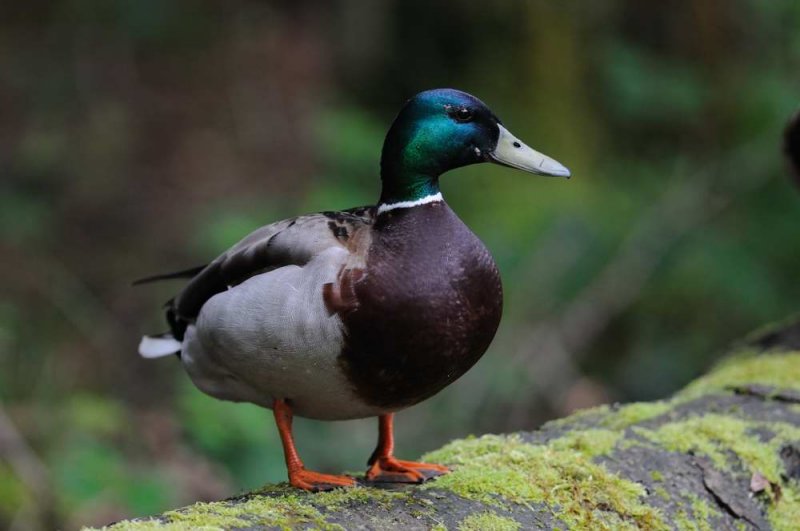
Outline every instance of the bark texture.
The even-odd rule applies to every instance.
[[[453,466],[453,473],[422,485],[389,490],[366,486],[316,495],[297,492],[280,484],[221,502],[197,504],[150,518],[119,522],[110,529],[263,529],[286,528],[347,529],[703,529],[800,529],[800,323],[791,323],[763,331],[737,346],[719,366],[666,401],[597,407],[548,424],[535,431],[504,435],[492,435],[455,441],[424,457]]]

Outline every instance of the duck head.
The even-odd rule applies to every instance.
[[[380,203],[384,205],[406,202],[414,202],[439,194],[438,178],[442,173],[455,168],[483,162],[492,162],[540,175],[570,177],[570,171],[558,162],[526,145],[506,129],[495,115],[483,102],[471,95],[454,89],[436,89],[419,93],[406,103],[394,121],[387,135],[382,152],[381,165],[382,191]]]

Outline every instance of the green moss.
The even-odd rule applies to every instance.
[[[768,518],[772,528],[776,531],[795,531],[800,521],[800,488],[796,483],[783,489],[781,498],[769,507],[768,514]]]
[[[688,493],[684,496],[689,499],[689,505],[687,509],[680,510],[674,520],[676,528],[681,531],[714,531],[715,527],[711,519],[723,516],[717,509],[711,506],[704,500],[692,493]]]
[[[674,406],[668,401],[658,401],[649,403],[642,402],[629,404],[620,408],[603,420],[602,425],[610,429],[620,430],[630,426],[659,416],[669,411]]]
[[[216,527],[227,529],[234,527],[245,527],[257,525],[266,526],[273,526],[285,529],[291,528],[299,524],[309,524],[324,530],[342,529],[340,526],[327,523],[321,513],[314,507],[300,500],[299,494],[279,497],[258,496],[234,503],[226,502],[198,503],[181,510],[168,512],[163,515],[169,524],[182,524],[189,528]]]
[[[659,482],[663,481],[664,478],[662,473],[658,470],[654,470],[650,472],[651,479],[654,481]]]
[[[710,519],[723,517],[719,510],[709,504],[694,493],[686,493],[691,503],[691,509],[693,516],[693,526],[688,529],[700,531],[714,531],[715,528]]]
[[[730,469],[729,452],[733,453],[750,473],[761,472],[771,483],[780,483],[783,466],[779,456],[781,447],[788,443],[800,441],[800,428],[786,423],[750,421],[717,414],[709,414],[667,424],[655,430],[633,428],[636,432],[649,440],[670,450],[684,452],[693,451],[706,455],[718,468]],[[771,501],[768,507],[768,517],[774,530],[795,530],[800,519],[800,493],[797,486],[784,484],[781,497]],[[683,527],[677,519],[676,524],[681,529],[696,529],[702,531],[714,529],[709,519],[719,515],[718,511],[699,498],[690,494],[693,519]],[[754,433],[755,429],[767,430],[775,435],[770,441],[764,442]]]
[[[424,487],[447,489],[465,498],[476,500],[489,504],[501,505],[498,496],[508,501],[523,504],[542,503],[553,509],[554,515],[570,527],[576,529],[604,526],[619,529],[667,529],[657,510],[642,503],[645,490],[641,485],[621,478],[593,461],[590,455],[555,441],[549,445],[534,445],[526,443],[516,436],[487,436],[454,442],[422,458],[454,466],[453,472]]]
[[[550,442],[549,446],[555,449],[564,450],[574,450],[579,452],[586,456],[591,457],[609,454],[614,448],[619,440],[623,436],[621,432],[602,429],[589,429],[587,430],[574,432]]]
[[[166,525],[158,520],[150,519],[142,519],[138,520],[126,520],[112,526],[105,526],[99,529],[102,531],[144,531],[179,531],[188,530],[189,526],[179,526],[176,524],[172,526]],[[92,529],[84,527],[81,531],[92,531]],[[212,526],[207,529],[214,529]]]
[[[684,399],[693,399],[713,391],[726,390],[732,387],[757,384],[763,385],[778,389],[791,389],[800,391],[800,351],[794,351],[780,354],[766,354],[758,355],[752,352],[744,352],[723,362],[709,374],[695,381],[681,392],[678,397]]]
[[[467,516],[458,526],[458,531],[517,531],[521,527],[518,522],[511,518],[501,516],[493,512],[486,512]]]
[[[679,510],[673,518],[673,521],[676,529],[680,531],[695,530],[696,528],[693,523],[687,512],[683,510]]]
[[[616,430],[622,430],[631,425],[656,417],[669,411],[674,406],[670,401],[659,401],[655,402],[649,402],[633,403],[614,409],[607,405],[603,405],[575,412],[568,417],[551,421],[544,425],[543,429],[558,427],[574,427],[579,426],[583,423],[595,423],[605,429]]]
[[[750,421],[718,414],[707,414],[661,425],[655,430],[634,426],[634,431],[646,439],[671,451],[686,452],[692,451],[701,453],[711,459],[718,468],[725,470],[730,468],[729,456],[728,452],[732,452],[752,472],[759,472],[772,482],[779,482],[782,466],[779,456],[779,447],[787,442],[800,440],[800,429],[785,423]],[[767,443],[760,440],[752,431],[757,428],[766,428],[775,433],[775,437]]]
[[[722,515],[717,509],[709,505],[706,501],[702,499],[694,493],[689,493],[688,496],[691,500],[693,513],[696,519],[707,522],[712,517],[721,517]]]
[[[668,502],[671,498],[671,497],[668,491],[662,487],[661,486],[657,486],[654,490],[656,494],[664,500]]]
[[[562,427],[567,425],[572,426],[578,424],[583,421],[589,421],[598,419],[608,414],[611,410],[610,406],[606,405],[601,405],[576,411],[569,415],[568,417],[552,420],[544,424],[543,429],[546,429],[556,427]]]
[[[377,503],[389,508],[394,501],[404,499],[408,497],[407,492],[392,491],[380,489],[361,487],[355,487],[346,489],[338,489],[317,494],[309,499],[317,506],[322,506],[329,510],[334,511],[344,506],[361,503]]]
[[[447,527],[442,523],[438,523],[431,527],[430,531],[448,531]]]
[[[224,529],[234,527],[245,527],[250,525],[250,518],[245,519],[242,514],[237,507],[221,502],[212,503],[198,503],[181,510],[165,512],[163,516],[167,520],[169,529],[199,527]]]
[[[266,486],[250,498],[233,502],[226,501],[206,503],[198,503],[176,511],[170,511],[162,515],[161,519],[132,520],[119,523],[111,528],[115,531],[181,531],[185,529],[228,529],[233,527],[270,526],[286,529],[301,525],[309,525],[317,529],[327,530],[342,529],[339,525],[328,523],[317,507],[322,507],[327,510],[334,511],[346,505],[374,502],[383,503],[388,507],[394,501],[408,496],[402,492],[391,492],[386,490],[357,487],[310,495],[302,493],[284,485]]]
[[[549,443],[551,447],[558,449],[573,449],[591,457],[609,454],[623,437],[625,429],[630,426],[661,415],[671,410],[673,406],[668,400],[650,403],[635,403],[627,405],[615,410],[606,405],[580,411],[565,419],[557,420],[545,425],[552,427],[567,424],[574,425],[576,420],[596,419],[601,428],[585,428],[574,431]]]

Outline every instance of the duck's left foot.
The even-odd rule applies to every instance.
[[[392,456],[383,456],[375,459],[366,473],[366,479],[371,482],[392,483],[421,483],[427,480],[451,472],[447,467],[440,465],[399,460]]]

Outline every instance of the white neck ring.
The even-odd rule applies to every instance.
[[[423,205],[435,202],[440,202],[444,200],[440,191],[438,193],[429,195],[416,200],[408,201],[403,201],[392,203],[385,203],[378,205],[377,215],[393,210],[403,208],[409,208]]]

